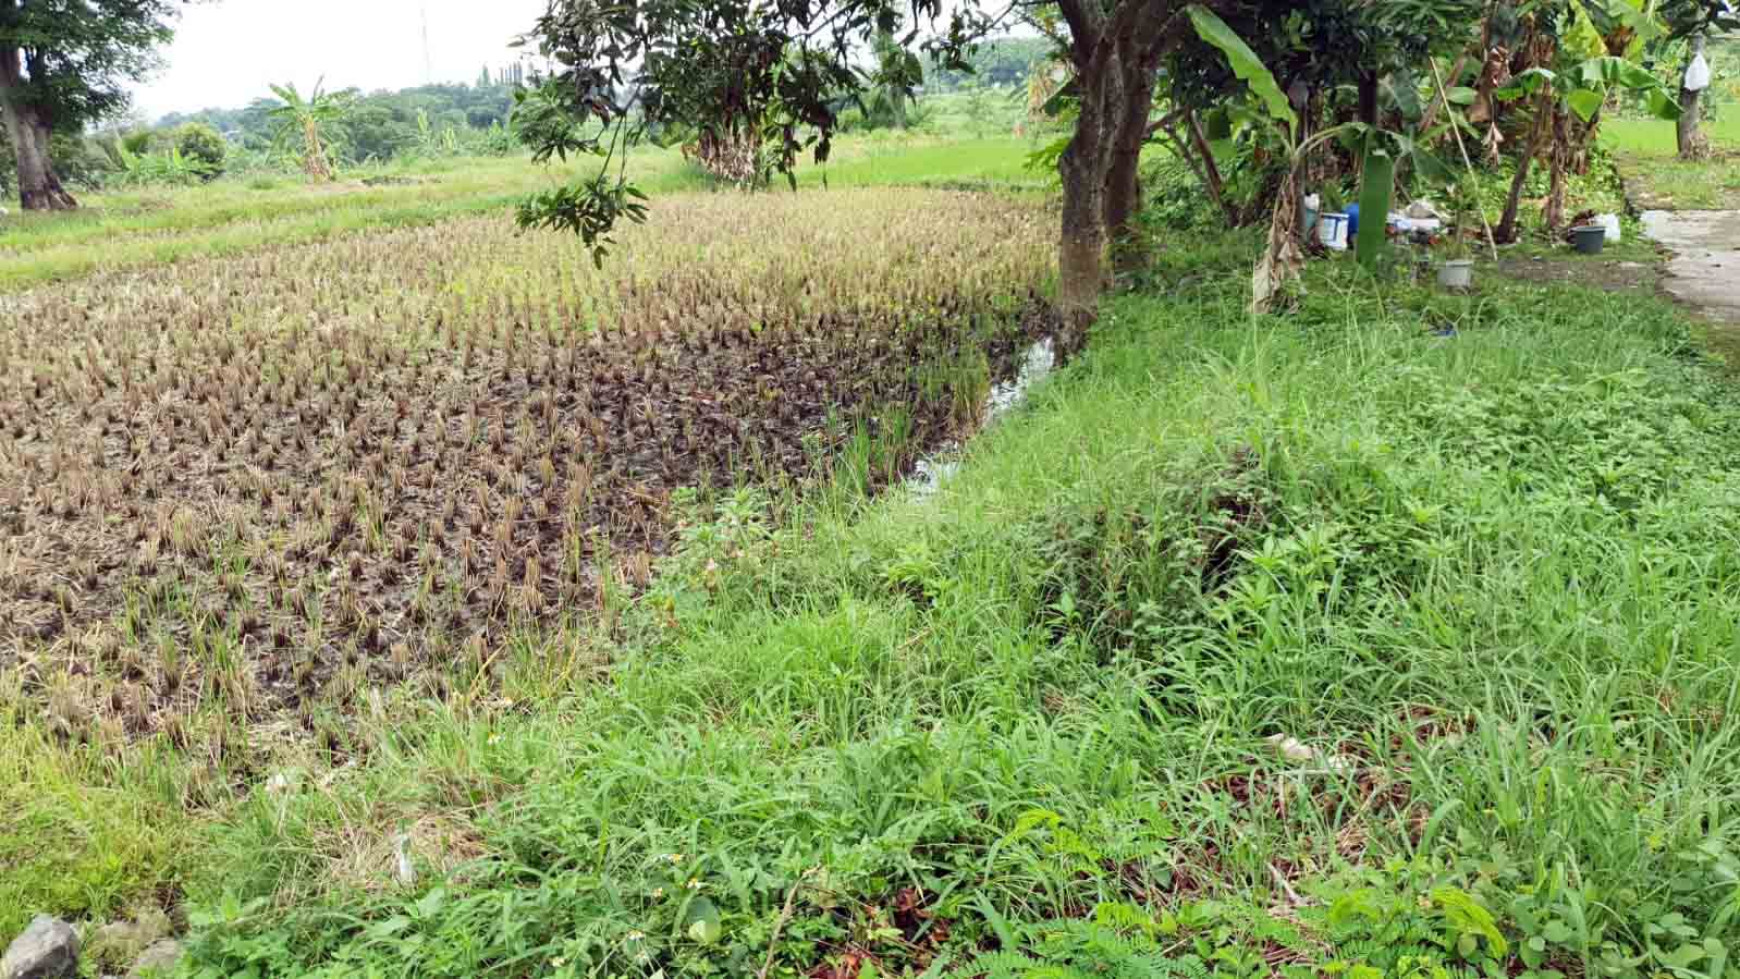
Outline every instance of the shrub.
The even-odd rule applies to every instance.
[[[228,146],[225,140],[212,126],[199,122],[188,122],[173,131],[173,143],[184,158],[207,167],[207,180],[223,173]]]
[[[130,153],[141,155],[151,152],[159,148],[162,142],[159,133],[150,129],[139,129],[121,136],[119,145],[124,148]]]

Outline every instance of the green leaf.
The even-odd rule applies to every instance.
[[[422,898],[416,902],[418,917],[427,918],[431,917],[441,909],[445,901],[446,894],[444,889],[438,887],[431,891]]]
[[[1203,119],[1205,134],[1205,138],[1211,142],[1216,142],[1232,138],[1232,118],[1225,108],[1210,110],[1204,114]]]
[[[1661,86],[1660,81],[1651,73],[1639,65],[1624,58],[1609,56],[1588,59],[1579,65],[1576,71],[1586,85],[1593,86],[1621,87],[1638,90]]]
[[[1707,965],[1705,970],[1707,975],[1716,976],[1722,976],[1727,974],[1726,968],[1728,952],[1722,941],[1715,937],[1707,937],[1703,944]]]
[[[1541,87],[1554,81],[1557,76],[1550,70],[1539,68],[1533,68],[1513,76],[1512,83],[1494,92],[1499,101],[1512,101],[1539,91]]]
[[[1218,16],[1201,5],[1193,4],[1187,9],[1196,32],[1202,40],[1221,51],[1237,77],[1245,81],[1264,103],[1271,115],[1291,126],[1297,125],[1297,118],[1289,102],[1272,73],[1250,47]]]
[[[1478,97],[1478,93],[1475,89],[1468,87],[1454,87],[1447,90],[1447,101],[1454,105],[1467,106],[1474,104]]]
[[[1571,92],[1566,98],[1569,108],[1585,123],[1590,123],[1605,103],[1605,96],[1600,92],[1585,88]]]
[[[1020,945],[1010,924],[991,902],[983,892],[973,894],[972,902],[991,927],[999,942],[1001,947],[1007,950],[1018,949]]]
[[[722,937],[723,931],[720,913],[712,901],[704,897],[697,897],[689,903],[685,916],[686,924],[686,933],[691,940],[703,945],[713,945]]]
[[[1394,158],[1380,146],[1380,141],[1374,135],[1368,138],[1363,174],[1360,204],[1360,229],[1355,246],[1359,263],[1369,268],[1374,267],[1386,249],[1388,217],[1391,208],[1394,174]]]
[[[396,935],[411,925],[411,920],[405,916],[397,915],[371,925],[368,930],[372,938],[386,939]]]
[[[1457,888],[1438,888],[1431,893],[1432,900],[1442,911],[1446,921],[1455,932],[1459,933],[1459,947],[1472,937],[1485,938],[1494,957],[1501,958],[1508,953],[1508,944],[1501,934],[1491,913],[1473,896]]]
[[[1677,121],[1682,113],[1682,109],[1678,101],[1669,94],[1664,88],[1648,89],[1647,100],[1651,114],[1660,119],[1671,121]]]
[[[1703,947],[1688,944],[1680,947],[1671,952],[1659,953],[1657,957],[1663,964],[1675,969],[1685,969],[1705,957],[1706,952]]]

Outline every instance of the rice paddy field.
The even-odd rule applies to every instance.
[[[1043,209],[1014,198],[921,189],[899,196],[847,190],[825,195],[771,195],[750,208],[735,194],[673,195],[625,234],[601,271],[576,241],[517,233],[506,215],[479,216],[81,277],[0,297],[10,328],[0,335],[0,656],[8,696],[33,705],[60,738],[112,743],[168,731],[180,743],[209,738],[219,756],[236,726],[289,718],[313,733],[317,707],[355,704],[358,692],[408,683],[436,698],[487,688],[509,642],[525,643],[600,611],[613,591],[643,589],[673,530],[672,495],[747,485],[801,487],[852,468],[865,489],[900,477],[920,452],[972,427],[984,395],[1043,326],[1048,255]]]

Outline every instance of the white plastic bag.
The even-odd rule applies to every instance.
[[[1704,55],[1700,53],[1689,64],[1685,74],[1684,87],[1687,91],[1697,92],[1708,88],[1711,81],[1711,72],[1710,67]]]
[[[1608,244],[1618,244],[1622,239],[1622,232],[1619,217],[1615,214],[1602,214],[1597,216],[1595,223],[1603,227],[1605,232],[1605,239]]]
[[[1445,215],[1429,200],[1423,198],[1412,202],[1403,213],[1410,219],[1425,220],[1435,219],[1442,221]]]

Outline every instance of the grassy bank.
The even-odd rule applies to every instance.
[[[1497,283],[1468,299],[1363,287],[1332,271],[1290,319],[1247,320],[1237,274],[1204,276],[1196,254],[1179,256],[1170,296],[1118,300],[1087,355],[1037,391],[1030,406],[981,439],[941,490],[786,511],[776,530],[753,499],[696,500],[681,553],[610,635],[590,639],[589,673],[542,707],[500,702],[458,710],[383,705],[356,724],[353,765],[296,769],[188,831],[172,882],[196,906],[194,955],[213,974],[547,975],[689,973],[852,976],[954,966],[994,975],[1089,963],[1178,975],[1343,971],[1353,964],[1424,976],[1437,966],[1548,975],[1721,971],[1736,933],[1734,711],[1740,695],[1740,483],[1729,465],[1740,447],[1737,399],[1689,355],[1683,321],[1655,301]],[[418,869],[414,883],[397,883],[395,848]]]

